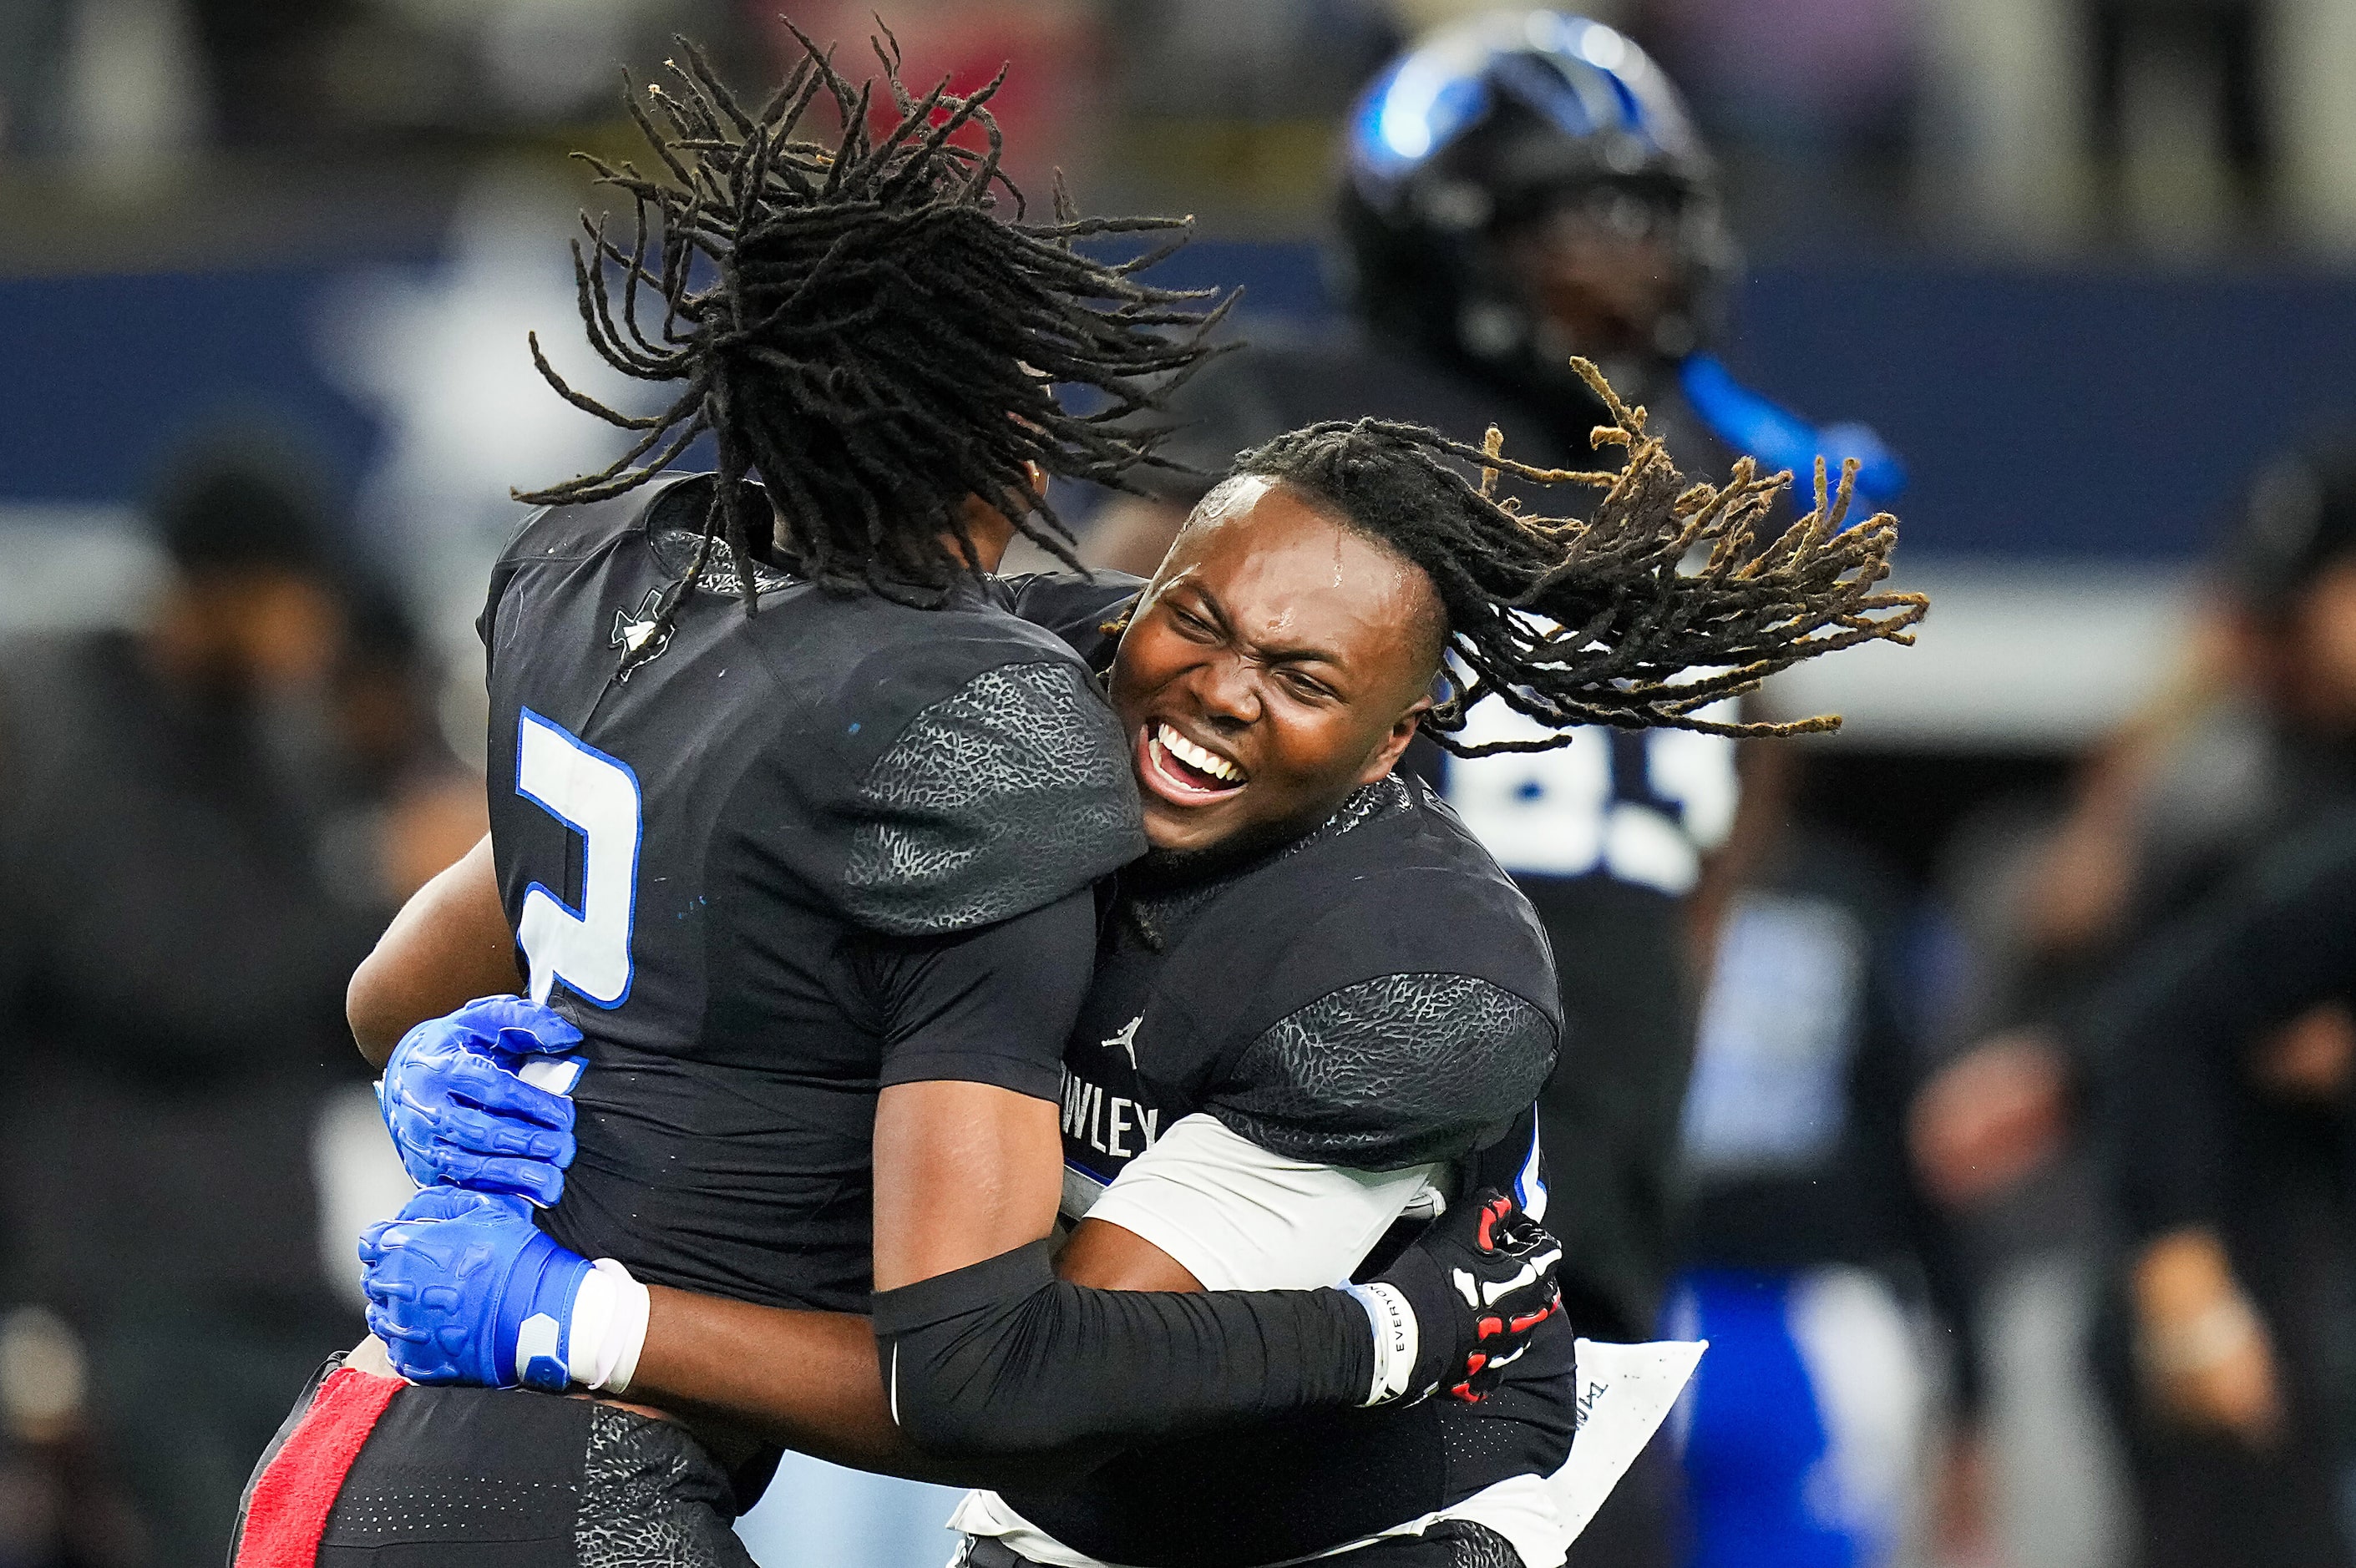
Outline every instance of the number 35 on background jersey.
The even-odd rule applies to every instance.
[[[1510,874],[1571,878],[1595,872],[1675,896],[1688,891],[1698,877],[1700,856],[1722,842],[1732,826],[1738,794],[1733,742],[1723,737],[1667,729],[1624,737],[1617,767],[1613,732],[1592,727],[1577,730],[1568,744],[1552,750],[1447,760],[1444,794],[1467,826]],[[1500,701],[1474,707],[1461,739],[1469,745],[1545,738],[1548,731]],[[1631,768],[1625,751],[1640,746],[1642,765]]]

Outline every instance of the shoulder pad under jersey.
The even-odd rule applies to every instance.
[[[1210,1112],[1241,1136],[1283,1156],[1376,1170],[1461,1157],[1493,1137],[1497,1125],[1530,1105],[1552,1069],[1558,1043],[1557,1025],[1537,1006],[1489,980],[1454,973],[1393,973],[1344,987],[1286,1016],[1247,1045]]]
[[[526,517],[509,539],[494,565],[484,608],[477,622],[477,631],[487,647],[501,600],[519,571],[535,561],[565,561],[589,560],[639,528],[656,507],[687,485],[709,479],[709,475],[685,475],[598,502],[538,507]]]
[[[1006,662],[975,674],[957,689],[918,709],[862,774],[847,807],[853,825],[841,882],[845,908],[866,925],[898,935],[940,933],[985,925],[1043,906],[1112,871],[1145,850],[1140,807],[1119,728],[1087,672],[1067,657]]]
[[[1203,1009],[1231,1051],[1207,1108],[1232,1130],[1280,1155],[1371,1169],[1459,1157],[1493,1137],[1503,1122],[1529,1106],[1553,1069],[1560,1036],[1560,1002],[1545,932],[1524,897],[1420,784],[1392,779],[1386,787],[1406,801],[1304,845],[1255,901],[1268,906],[1226,922],[1237,939],[1266,950],[1257,963],[1237,953],[1225,969],[1252,972],[1252,997]]]

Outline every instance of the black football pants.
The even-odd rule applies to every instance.
[[[594,1402],[514,1391],[411,1387],[401,1392],[380,1417],[338,1491],[316,1561],[321,1568],[755,1568],[733,1529],[736,1503],[728,1476],[690,1433],[679,1425]],[[258,1479],[305,1413],[318,1384],[315,1379],[254,1473]]]

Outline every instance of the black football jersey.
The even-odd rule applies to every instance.
[[[1678,899],[1698,877],[1702,858],[1730,829],[1738,794],[1730,741],[1686,731],[1586,729],[1561,749],[1458,759],[1419,739],[1403,765],[1430,778],[1472,831],[1531,895],[1563,960],[1562,997],[1570,1028],[1557,1076],[1541,1098],[1559,1188],[1554,1226],[1568,1244],[1560,1279],[1582,1330],[1604,1339],[1642,1339],[1655,1320],[1675,1224],[1673,1168],[1694,1031]],[[1598,412],[1583,396],[1561,397],[1478,377],[1377,333],[1359,333],[1255,344],[1213,361],[1177,393],[1173,411],[1185,421],[1167,453],[1205,475],[1223,473],[1238,451],[1312,421],[1370,416],[1423,423],[1471,442],[1492,421],[1503,429],[1506,453],[1540,465],[1588,469],[1600,462],[1588,439]],[[1669,384],[1646,385],[1620,379],[1687,474],[1721,475],[1732,458]],[[1536,740],[1535,723],[1500,702],[1473,708],[1464,741],[1479,743]],[[1525,506],[1544,513],[1585,504],[1578,495],[1522,492]],[[1206,483],[1158,475],[1168,497],[1191,505]]]
[[[614,501],[543,511],[527,523],[497,566],[483,621],[491,700],[489,786],[497,873],[536,992],[584,1029],[588,1067],[576,1088],[578,1155],[544,1230],[584,1255],[616,1257],[643,1279],[763,1304],[864,1312],[870,1285],[873,1117],[881,1086],[929,1079],[970,1079],[1050,1099],[1058,1092],[1057,1052],[1087,986],[1098,880],[1144,848],[1126,748],[1088,669],[1063,640],[1015,618],[977,589],[930,611],[873,593],[829,591],[758,562],[759,613],[744,613],[734,560],[722,551],[650,656],[618,677],[693,555],[712,480],[694,475]]]
[[[1557,1055],[1560,1012],[1547,938],[1526,898],[1425,784],[1396,774],[1360,790],[1317,832],[1237,874],[1153,892],[1125,878],[1099,946],[1096,974],[1066,1056],[1066,1168],[1098,1184],[1108,1183],[1161,1128],[1204,1110],[1249,1141],[1283,1157],[1376,1170],[1462,1158],[1503,1136],[1531,1103]]]
[[[1071,1211],[1183,1116],[1205,1112],[1250,1142],[1287,1157],[1372,1170],[1440,1163],[1451,1201],[1487,1186],[1533,1198],[1544,1189],[1533,1103],[1556,1058],[1561,1018],[1547,938],[1526,899],[1426,784],[1395,775],[1358,792],[1318,831],[1231,873],[1185,886],[1151,886],[1137,870],[1122,874],[1099,938],[1096,976],[1066,1052],[1064,1136]],[[1405,1408],[1323,1413],[1132,1449],[1066,1489],[1007,1492],[1010,1506],[1067,1545],[1107,1562],[1156,1568],[1234,1568],[1301,1557],[1443,1508],[1514,1475],[1551,1473],[1567,1456],[1575,1425],[1572,1331],[1559,1318],[1516,1366],[1513,1380],[1478,1406],[1439,1399]],[[1048,577],[1007,584],[1008,601],[1101,659],[1110,649],[1098,627],[1121,594],[1109,574],[1092,586]],[[1360,1268],[1371,1274],[1413,1234],[1401,1224]]]

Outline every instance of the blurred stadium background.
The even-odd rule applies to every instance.
[[[1952,1054],[2013,1023],[2023,949],[2096,950],[2130,893],[2112,779],[2247,675],[2210,571],[2257,471],[2285,443],[2356,417],[2356,0],[1593,0],[1580,9],[1630,31],[1679,80],[1723,162],[1731,218],[1747,254],[1725,357],[1754,387],[1815,417],[1868,419],[1910,464],[1900,577],[1934,598],[1920,649],[1826,660],[1775,694],[1783,708],[1845,711],[1848,728],[1811,746],[1806,804],[1895,868],[1910,896],[1923,1049]],[[546,394],[526,357],[529,328],[588,387],[563,241],[575,208],[603,208],[565,151],[626,149],[620,68],[645,80],[680,31],[703,40],[739,81],[772,75],[789,44],[761,0],[0,0],[0,635],[10,647],[56,634],[143,624],[167,571],[149,522],[207,453],[264,453],[327,518],[339,572],[367,581],[313,651],[344,699],[327,742],[371,754],[316,812],[353,942],[479,827],[474,613],[486,565],[519,515],[507,491],[604,462],[603,431]],[[1000,108],[1026,186],[1062,167],[1085,208],[1195,214],[1202,240],[1164,269],[1173,281],[1244,285],[1243,331],[1314,334],[1336,315],[1321,247],[1338,129],[1351,96],[1403,42],[1476,6],[1446,0],[901,0],[884,8],[917,80],[1016,69]],[[1972,1128],[1952,1133],[2019,1150],[2018,1169],[1949,1184],[1970,1236],[1988,1388],[1969,1462],[1923,1457],[1910,1560],[2028,1568],[2126,1561],[2115,1468],[2080,1357],[2094,1223],[2069,1133]],[[0,1563],[171,1562],[169,1526],[138,1518],[130,1458],[82,1418],[109,1385],[112,1340],[26,1284],[0,1330]],[[775,1567],[913,1568],[947,1555],[940,1499],[793,1464],[744,1531]],[[348,1290],[348,1236],[392,1193],[358,1061],[305,1068],[307,1149],[273,1152],[279,1181],[317,1192],[319,1278]],[[864,38],[870,5],[804,0],[790,14],[817,37]],[[131,1256],[86,1272],[137,1279]]]

